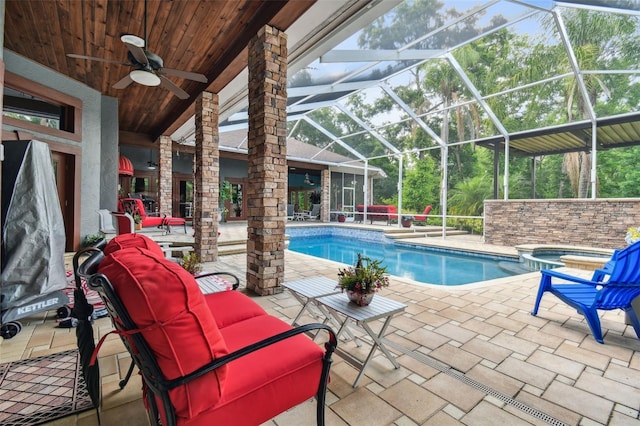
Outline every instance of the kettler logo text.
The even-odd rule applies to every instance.
[[[33,304],[24,306],[17,309],[18,315],[34,312],[41,310],[47,307],[53,306],[58,304],[58,298],[54,298],[34,303]]]

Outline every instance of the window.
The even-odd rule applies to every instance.
[[[81,130],[81,101],[77,99],[14,74],[7,72],[5,78],[5,85],[3,97],[3,122],[12,126],[34,132],[43,133],[77,141],[81,140],[80,134]]]

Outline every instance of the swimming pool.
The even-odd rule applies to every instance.
[[[289,250],[352,265],[356,262],[356,253],[361,253],[373,259],[382,260],[389,274],[425,283],[453,286],[505,277],[515,275],[509,268],[503,269],[498,264],[502,262],[510,262],[517,266],[518,261],[511,258],[449,251],[416,246],[411,244],[385,241],[385,237],[369,239],[351,235],[337,235],[332,232],[313,235],[297,235],[290,233]]]

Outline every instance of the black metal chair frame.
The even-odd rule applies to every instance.
[[[125,308],[106,276],[96,273],[98,267],[104,256],[101,251],[91,250],[95,252],[80,266],[80,271],[85,277],[89,277],[89,286],[94,289],[100,294],[111,317],[114,326],[120,335],[123,342],[142,374],[144,382],[148,388],[147,399],[150,409],[149,417],[153,425],[161,424],[161,419],[155,396],[162,400],[167,426],[172,426],[176,424],[176,417],[169,395],[169,390],[188,383],[232,361],[294,336],[314,330],[327,330],[330,339],[325,343],[325,354],[322,359],[323,364],[319,386],[316,396],[317,403],[316,414],[317,425],[324,425],[324,414],[326,394],[333,353],[337,346],[337,340],[334,331],[325,324],[315,323],[299,326],[257,342],[219,358],[191,373],[171,380],[165,379],[150,348]]]

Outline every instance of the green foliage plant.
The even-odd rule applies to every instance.
[[[365,294],[375,293],[384,287],[389,287],[389,279],[386,273],[387,267],[382,265],[381,260],[374,260],[359,253],[357,255],[357,262],[355,266],[346,268],[340,268],[338,274],[338,286],[343,291],[345,290]]]
[[[193,275],[195,275],[202,271],[202,267],[201,260],[197,254],[193,252],[188,253],[184,254],[181,262],[181,266],[187,271]]]
[[[105,235],[102,233],[97,233],[95,234],[89,234],[84,237],[82,241],[82,247],[87,247],[92,246],[99,241],[105,238]]]
[[[224,201],[232,199],[231,198],[231,186],[230,182],[225,180],[225,181],[221,182],[219,186],[219,199],[221,204],[224,204]]]

